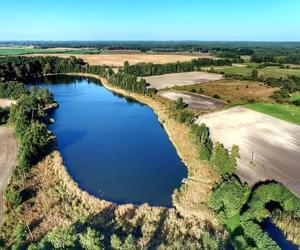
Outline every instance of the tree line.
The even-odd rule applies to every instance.
[[[190,72],[193,71],[198,70],[202,67],[213,66],[222,66],[226,65],[230,66],[235,61],[228,59],[221,59],[201,58],[196,59],[192,59],[191,61],[184,62],[168,63],[164,64],[144,63],[138,63],[133,65],[129,65],[128,61],[124,62],[123,72],[127,74],[138,76],[145,76],[160,75],[170,73]]]
[[[270,63],[289,64],[300,64],[300,53],[295,53],[276,55],[278,54],[262,53],[256,53],[251,56],[251,62],[259,63],[263,63],[267,62]]]
[[[46,115],[44,108],[48,103],[54,102],[53,95],[46,89],[34,88],[21,96],[17,101],[17,103],[10,108],[9,117],[10,121],[13,122],[18,140],[19,140],[19,145],[18,162],[11,181],[5,193],[5,197],[8,203],[12,206],[17,206],[21,204],[23,199],[21,194],[23,187],[23,181],[32,165],[36,164],[37,162],[44,153],[50,142],[52,137],[50,132],[44,122]]]
[[[63,73],[75,71],[80,71],[80,68],[85,65],[84,61],[75,57],[66,58],[52,57],[6,57],[0,58],[0,81],[4,82],[15,81],[19,81],[23,82],[36,77],[40,77],[46,74],[50,74]]]

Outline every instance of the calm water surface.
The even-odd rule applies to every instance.
[[[98,197],[120,203],[125,203],[129,202],[138,204],[145,203],[156,205],[171,206],[171,196],[175,188],[179,187],[181,181],[187,174],[186,168],[178,156],[172,144],[153,111],[149,107],[113,94],[94,80],[85,78],[60,76],[56,77],[45,78],[35,83],[40,87],[45,87],[54,93],[55,98],[61,106],[51,114],[56,123],[50,126],[57,139],[57,144],[68,171],[81,188]]]

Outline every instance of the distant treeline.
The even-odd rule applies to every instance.
[[[256,53],[251,56],[251,62],[259,63],[263,63],[267,62],[271,63],[288,64],[300,64],[300,49],[296,50],[299,53],[288,53],[280,54],[274,53],[276,54],[266,53]]]
[[[84,60],[73,57],[68,58],[50,57],[4,57],[0,59],[0,81],[4,82],[13,81],[25,81],[31,78],[40,77],[46,74],[59,73],[63,73],[80,70],[81,67],[85,65]]]
[[[130,66],[127,60],[124,64],[123,72],[127,74],[138,76],[144,76],[159,75],[164,74],[171,73],[190,72],[202,68],[200,67],[215,66],[222,66],[226,65],[230,66],[236,60],[224,59],[199,58],[197,59],[190,60],[192,61],[161,64],[145,63],[138,63]]]
[[[0,59],[0,81],[5,82],[0,84],[0,98],[2,92],[6,97],[13,98],[19,98],[23,91],[22,86],[14,83],[16,81],[21,81],[26,82],[31,79],[41,77],[46,74],[57,74],[74,72],[95,74],[103,77],[107,77],[110,83],[124,89],[143,94],[152,94],[156,92],[154,88],[149,88],[144,79],[138,80],[136,76],[121,72],[116,73],[102,66],[93,65],[93,66],[85,64],[83,60],[72,57],[68,58],[48,57],[6,57]]]
[[[210,52],[231,52],[238,55],[251,55],[257,52],[262,52],[260,51],[282,53],[288,51],[293,51],[300,48],[300,42],[246,42],[248,41],[241,42],[235,41],[237,42],[203,41],[6,41],[4,42],[0,42],[0,44],[6,45],[10,44],[17,45],[29,45],[38,46],[42,48],[68,47],[71,48],[87,48],[87,47],[100,49],[115,50],[139,50],[144,51],[167,52],[201,52],[205,53]]]

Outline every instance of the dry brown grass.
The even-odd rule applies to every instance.
[[[200,88],[204,91],[204,95],[212,96],[217,94],[223,100],[227,102],[236,103],[246,103],[249,101],[269,101],[271,96],[276,89],[263,84],[259,82],[247,81],[231,80],[226,79],[222,80],[208,83],[204,83],[191,86],[187,86],[183,88],[177,88],[182,89],[186,91],[190,91],[194,90],[197,92]]]
[[[222,228],[215,223],[214,218],[206,218],[191,216],[183,216],[175,209],[169,209],[161,207],[152,207],[146,204],[140,206],[136,206],[131,204],[123,205],[119,205],[96,198],[79,189],[77,185],[69,175],[63,166],[61,157],[58,151],[55,151],[50,154],[34,168],[32,169],[25,182],[24,190],[29,194],[29,198],[24,202],[19,209],[7,208],[4,218],[4,222],[0,231],[0,235],[2,239],[10,239],[17,224],[27,224],[31,230],[33,236],[28,238],[28,242],[37,241],[41,239],[45,234],[57,226],[64,226],[71,225],[79,221],[87,221],[87,223],[100,224],[104,229],[113,223],[114,230],[120,229],[124,231],[129,232],[140,228],[142,235],[139,243],[144,247],[151,245],[155,237],[171,242],[175,239],[182,239],[199,240],[202,234],[213,228],[216,230],[216,237],[223,240],[226,235]],[[196,209],[202,210],[201,205]],[[159,229],[159,235],[156,234]]]
[[[280,212],[280,213],[273,216],[273,221],[279,229],[283,231],[288,240],[299,246],[300,246],[300,219],[291,215]]]
[[[25,55],[30,57],[37,56],[53,56],[66,58],[72,56],[80,58],[87,62],[91,65],[104,65],[118,67],[122,67],[124,62],[127,61],[131,64],[135,64],[141,62],[147,62],[158,63],[162,64],[167,63],[181,61],[189,61],[192,59],[202,57],[210,57],[205,55],[189,55],[167,54],[158,54],[136,53],[131,53],[123,54],[125,53],[115,54],[85,54],[81,55],[77,54],[64,54],[54,53],[56,54],[50,53],[52,54],[35,54]]]

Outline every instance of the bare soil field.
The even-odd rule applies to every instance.
[[[183,101],[188,104],[188,107],[192,109],[203,111],[210,110],[216,110],[220,109],[224,106],[224,102],[221,101],[217,99],[212,98],[202,95],[189,93],[185,93],[173,91],[161,91],[163,92],[159,92],[159,95],[170,100],[176,100],[179,98],[183,98]]]
[[[0,98],[0,107],[4,108],[8,107],[12,104],[14,104],[17,102],[14,100]]]
[[[207,82],[219,80],[223,78],[223,76],[219,74],[203,72],[193,71],[195,72],[180,73],[176,73],[160,75],[155,76],[143,77],[151,86],[157,89],[161,89],[168,88],[176,86],[181,86],[190,85],[198,83],[202,83]]]
[[[161,64],[180,61],[189,61],[192,59],[202,57],[210,57],[205,55],[201,56],[197,55],[189,55],[167,54],[159,54],[137,53],[121,53],[117,54],[113,53],[105,54],[86,54],[82,55],[74,54],[68,54],[53,53],[49,54],[35,54],[25,55],[30,57],[35,56],[54,56],[66,58],[67,57],[74,56],[82,59],[92,65],[105,65],[117,67],[122,67],[124,62],[127,61],[131,64],[135,64],[140,62],[144,62],[161,63]]]
[[[14,167],[15,167],[17,162],[16,162],[18,150],[18,146],[17,141],[15,137],[13,128],[9,128],[1,126],[0,127],[0,224],[2,220],[3,197],[3,195],[4,191],[8,184],[10,178],[13,172]]]
[[[252,185],[260,181],[271,180],[275,180],[282,183],[290,188],[296,195],[300,196],[300,126],[254,111],[241,107],[237,107],[227,110],[213,113],[199,117],[198,123],[205,123],[210,129],[213,142],[219,141],[223,143],[226,148],[230,148],[234,144],[239,145],[241,159],[238,162],[237,174],[242,180],[247,182]]]

